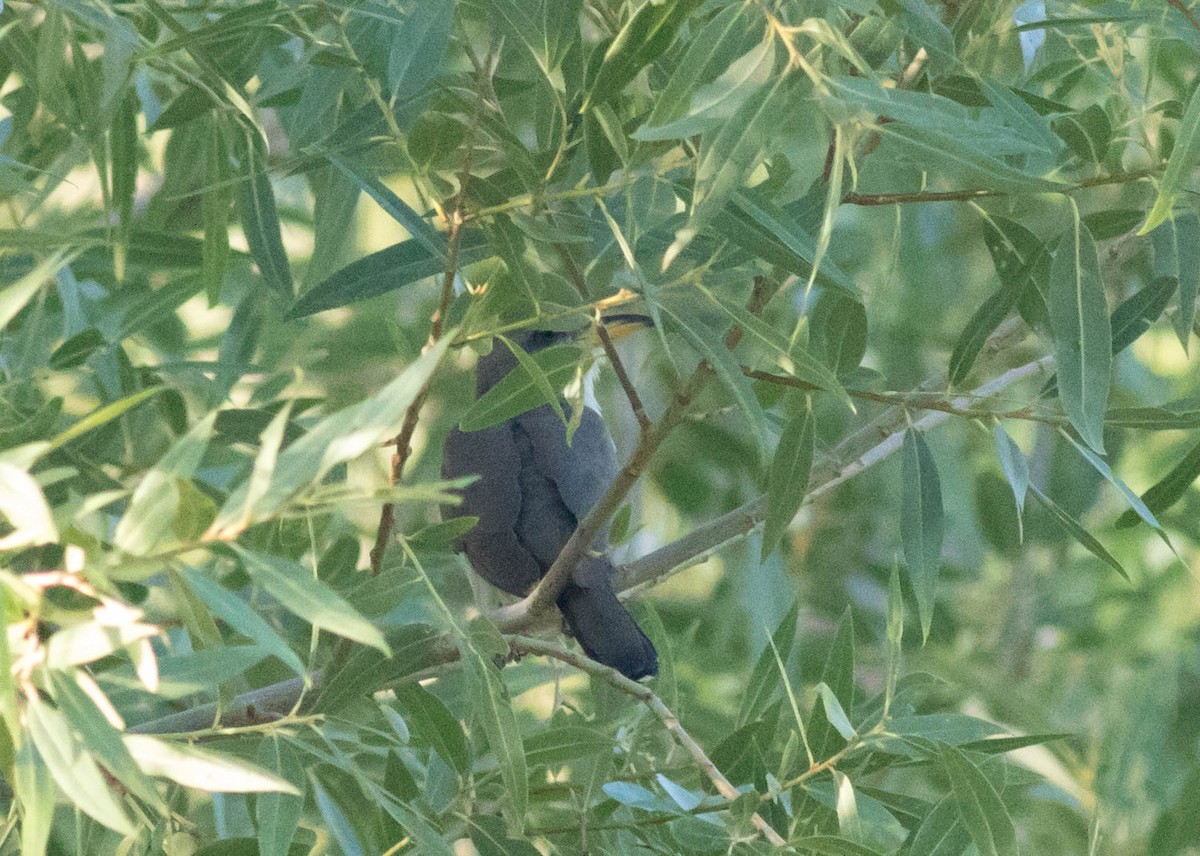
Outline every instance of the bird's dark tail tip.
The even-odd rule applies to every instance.
[[[590,658],[617,670],[627,677],[634,680],[658,674],[657,653],[653,645],[617,597],[609,580],[604,579],[586,587],[570,582],[557,601],[572,633]]]

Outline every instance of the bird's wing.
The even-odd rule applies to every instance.
[[[532,445],[532,458],[539,471],[554,484],[566,507],[577,520],[581,520],[602,497],[617,474],[616,450],[612,438],[598,413],[590,408],[584,408],[579,426],[574,435],[572,445],[567,445],[565,428],[555,412],[548,406],[542,406],[516,418]]]
[[[465,553],[473,569],[492,584],[514,595],[524,596],[545,571],[518,537],[517,530],[522,504],[522,492],[519,478],[520,460],[513,438],[512,424],[470,433],[453,430],[446,441],[442,471],[443,478],[450,479],[473,475],[480,477],[462,491],[463,501],[457,508],[445,507],[442,517],[473,516],[480,518],[478,524],[458,539],[457,547]]]

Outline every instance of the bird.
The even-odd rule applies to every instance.
[[[519,597],[527,595],[549,569],[580,522],[605,493],[618,471],[616,446],[598,410],[585,405],[570,444],[563,420],[549,402],[493,427],[467,433],[454,427],[445,442],[442,475],[447,481],[475,475],[479,478],[458,492],[462,504],[443,508],[443,520],[465,515],[479,518],[475,526],[455,539],[454,550],[464,554],[474,572],[499,589]],[[657,674],[657,650],[616,595],[605,528],[577,564],[557,602],[569,630],[588,657],[634,680]],[[479,359],[476,368],[476,398],[482,396],[518,365],[512,351],[496,341],[490,353]],[[515,338],[515,343],[530,354],[575,339],[579,333],[537,329]],[[611,336],[650,323],[644,316],[624,314],[607,318]],[[560,398],[559,405],[569,421],[572,414],[571,404]]]

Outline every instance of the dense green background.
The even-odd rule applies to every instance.
[[[802,853],[934,855],[1200,854],[1200,666],[1197,595],[1200,392],[1191,358],[1200,257],[1193,168],[1200,153],[1200,15],[1188,0],[1095,3],[892,0],[458,0],[195,2],[0,3],[0,583],[8,631],[0,640],[0,853],[471,853],[717,853],[770,853],[762,821]],[[517,624],[478,617],[496,603],[448,548],[455,527],[438,524],[440,444],[452,426],[501,419],[563,387],[575,401],[591,368],[621,456],[654,452],[614,519],[614,555],[628,582],[673,572],[635,594],[635,611],[661,652],[653,696],[570,662],[573,643],[541,626],[559,659],[528,655],[498,670]],[[532,325],[584,330],[601,307],[652,314],[658,325],[617,345],[650,420],[675,430],[643,434],[609,362],[583,347],[546,353],[509,381],[524,394],[471,406],[473,356]],[[396,524],[376,576],[369,567],[382,503],[396,500]],[[413,440],[401,479],[390,485],[387,442],[407,424]],[[719,796],[709,761],[743,794]],[[676,717],[698,745],[689,753],[668,726]]]

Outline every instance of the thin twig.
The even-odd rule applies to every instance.
[[[524,599],[496,611],[491,617],[504,632],[513,632],[523,629],[553,607],[576,567],[642,473],[663,441],[686,416],[694,398],[715,373],[706,360],[702,360],[659,419],[642,432],[635,450],[606,491],[604,495],[582,520],[545,575]],[[753,292],[746,310],[757,315],[766,303],[770,291],[764,277],[756,277]],[[743,330],[735,325],[727,334],[726,345],[731,351],[741,339]]]
[[[692,758],[701,771],[714,785],[720,795],[732,801],[742,795],[715,765],[702,748],[683,727],[678,718],[649,687],[625,677],[615,670],[552,643],[528,637],[514,636],[508,639],[514,651],[550,657],[566,663],[583,672],[606,681],[612,686],[644,703]],[[752,823],[772,845],[782,847],[788,844],[762,817],[756,813],[751,816]]]
[[[1200,30],[1200,22],[1192,11],[1180,0],[1167,0],[1168,4],[1182,13],[1189,22],[1195,29]]]
[[[862,206],[881,206],[911,203],[922,203],[968,201],[977,199],[1013,195],[1008,191],[979,188],[945,191],[923,191],[867,194],[850,192],[842,196],[842,202]],[[1055,188],[1050,191],[1065,195],[1082,190],[1102,186],[1134,182],[1159,174],[1165,167],[1165,162],[1151,167],[1131,172],[1094,177],[1073,185]]]
[[[445,215],[448,220],[447,260],[438,307],[431,317],[430,333],[422,353],[435,345],[444,333],[444,323],[453,294],[453,285],[458,272],[458,260],[463,222],[462,211],[473,158],[475,133],[479,107],[478,101],[468,132],[458,191]],[[427,400],[432,375],[423,385],[406,412],[400,431],[390,443],[394,448],[390,464],[389,480],[393,486],[400,482],[404,468],[411,453],[412,439],[418,425],[420,412]],[[395,503],[389,502],[382,505],[375,541],[370,553],[370,562],[373,573],[377,575],[381,572],[383,558],[392,535],[395,519]]]
[[[650,422],[640,398],[601,318],[601,312],[598,307],[595,311],[595,322],[597,334],[607,357],[630,404],[633,413],[643,434],[650,428]],[[590,301],[591,297],[583,274],[567,248],[559,244],[553,246],[561,258],[569,278],[584,301]]]

